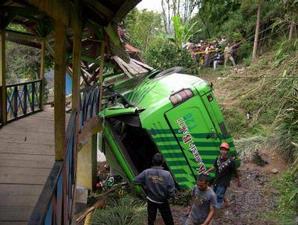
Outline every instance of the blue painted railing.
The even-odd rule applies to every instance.
[[[76,160],[77,129],[76,125],[77,118],[80,119],[80,125],[79,129],[83,127],[85,122],[98,114],[99,98],[99,89],[98,85],[93,87],[88,87],[81,92],[81,105],[79,113],[72,112],[68,124],[66,134],[66,151],[64,157],[64,161],[56,161],[52,169],[38,201],[34,209],[28,224],[31,225],[70,225],[72,221],[72,212],[74,201],[76,171],[77,159]]]
[[[33,114],[31,113],[39,112],[42,108],[42,80],[37,80],[21,83],[9,85],[6,86],[7,110],[6,108],[7,116],[7,122],[9,122]]]
[[[74,197],[75,185],[75,155],[76,131],[76,113],[72,113],[69,120],[67,129],[66,134],[66,138],[67,144],[64,161],[56,161],[52,169],[45,185],[33,212],[31,216],[30,220],[28,224],[33,225],[54,225],[70,224],[72,217],[72,206]]]

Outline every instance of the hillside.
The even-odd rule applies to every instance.
[[[297,125],[298,107],[297,103],[298,97],[298,52],[286,56],[283,61],[279,61],[275,52],[268,52],[258,59],[257,63],[247,67],[240,65],[234,68],[220,69],[216,71],[209,69],[201,71],[200,76],[213,83],[216,97],[222,107],[229,130],[234,136],[237,149],[242,159],[241,172],[242,187],[238,188],[233,184],[228,194],[232,202],[231,207],[223,212],[216,224],[255,224],[255,219],[258,218],[258,224],[297,224],[297,215],[295,211],[298,205],[297,186],[297,173],[294,168],[297,170],[297,161],[293,163],[297,155]]]
[[[241,65],[225,68],[221,67],[217,70],[207,69],[200,70],[199,76],[213,83],[215,95],[223,110],[227,125],[235,140],[236,147],[242,160],[240,171],[242,184],[240,188],[233,182],[227,193],[229,201],[229,207],[218,211],[214,220],[215,225],[251,225],[255,224],[262,225],[294,225],[298,223],[296,210],[298,205],[297,186],[297,174],[293,168],[297,167],[297,163],[292,164],[297,152],[294,146],[289,147],[286,143],[290,140],[283,135],[283,129],[281,125],[285,115],[285,111],[294,110],[297,119],[297,105],[290,105],[294,108],[288,108],[288,102],[293,96],[297,104],[298,72],[298,52],[286,56],[283,61],[278,63],[275,52],[268,52],[258,59],[254,65],[248,66]],[[173,206],[173,212],[177,224],[181,224],[187,212],[187,207]],[[292,138],[292,142],[297,141],[297,131]],[[163,224],[161,217],[158,224]],[[287,133],[294,132],[288,128]]]

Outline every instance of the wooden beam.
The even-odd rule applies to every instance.
[[[55,20],[67,26],[68,24],[69,26],[70,18],[70,12],[72,8],[70,2],[71,1],[51,0],[29,0],[30,3],[35,6],[39,9],[44,12]]]
[[[16,40],[22,40],[32,42],[39,43],[45,40],[45,38],[39,37],[28,33],[18,32],[19,31],[6,30],[6,37],[7,39]]]
[[[126,14],[131,10],[140,2],[142,1],[140,0],[130,0],[128,1],[123,1],[123,3],[116,13],[115,14],[114,19],[113,17],[114,22],[117,22],[115,23],[121,22],[121,21]]]
[[[41,97],[40,106],[41,111],[43,108],[43,99],[45,84],[44,86],[44,81],[45,65],[45,41],[44,39],[41,43],[41,57],[40,61],[41,59],[40,68],[40,74],[41,84],[40,91],[41,89],[40,93]]]
[[[98,12],[100,13],[106,17],[109,22],[111,18],[112,18],[114,14],[114,12],[107,7],[101,3],[99,2],[101,1],[93,0],[85,0],[85,1],[90,7],[90,8],[98,14]]]
[[[75,25],[73,31],[73,47],[72,66],[72,110],[78,112],[79,112],[80,108],[80,85],[81,65],[81,38],[82,33],[80,27],[75,27],[79,25]]]
[[[14,43],[22,45],[31,47],[39,49],[41,49],[41,47],[40,43],[37,43],[25,40],[21,40],[17,39],[8,38],[5,40],[9,41],[14,42]]]
[[[5,32],[4,30],[0,30],[0,77],[1,95],[1,100],[0,98],[1,104],[1,119],[3,124],[6,124],[7,120],[7,113],[6,106],[7,108],[6,91],[6,70],[5,47]]]
[[[96,117],[92,117],[92,118],[85,122],[84,126],[81,130],[78,136],[78,143],[81,148],[85,143],[87,143],[90,138],[95,134],[102,131],[102,125],[101,127],[102,122],[100,118],[97,115]]]
[[[64,160],[64,154],[66,146],[65,139],[65,84],[66,62],[66,29],[65,25],[55,20],[55,50],[54,55],[55,53],[54,60],[55,64],[54,71],[54,111],[55,133],[55,160]]]
[[[17,15],[24,18],[30,19],[32,21],[36,21],[34,22],[41,20],[39,19],[45,15],[45,14],[40,11],[34,7],[30,6],[25,6],[27,7],[21,6],[4,6],[0,9],[8,13],[8,15],[12,15],[9,17],[14,17]]]

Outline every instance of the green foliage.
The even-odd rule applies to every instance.
[[[187,43],[195,33],[199,32],[201,30],[195,31],[197,32],[193,31],[193,28],[196,26],[197,22],[192,23],[188,22],[184,24],[183,24],[180,16],[173,16],[172,18],[174,30],[174,41],[178,49],[183,47],[183,44]]]
[[[10,84],[19,82],[22,80],[31,80],[38,79],[39,70],[40,64],[40,50],[38,49],[22,45],[19,45],[8,41],[7,46],[6,54],[7,62],[7,79]]]
[[[199,12],[195,15],[194,20],[197,21],[201,21],[198,28],[202,28],[202,32],[195,37],[196,40],[201,39],[205,39],[215,37],[217,37],[222,34],[227,34],[231,30],[224,30],[227,28],[222,26],[228,21],[235,11],[237,11],[240,7],[240,2],[231,0],[225,1],[207,0],[203,0],[200,4]],[[238,21],[241,23],[242,20]]]
[[[191,57],[189,52],[187,50],[179,48],[167,39],[162,37],[159,37],[151,43],[150,47],[146,53],[145,53],[144,57],[147,63],[155,68],[161,69],[165,69],[170,68],[176,66],[180,66],[184,67],[190,72],[195,69],[195,63]]]
[[[22,25],[18,24],[10,23],[7,27],[8,30],[16,31],[21,32],[26,32],[26,30]]]
[[[93,215],[91,225],[110,225],[114,224],[121,225],[139,225],[144,223],[146,216],[146,208],[145,203],[129,195],[122,198],[110,202],[106,209],[97,209]]]
[[[35,48],[7,41],[6,44],[6,69],[7,83],[12,84],[24,81],[30,80],[34,80],[39,78],[40,65],[41,57],[40,53],[40,49]],[[8,29],[18,32],[28,32],[22,25],[12,23],[8,25]],[[45,55],[45,68],[46,70],[52,66],[53,64],[52,60],[49,55]]]
[[[129,13],[125,19],[124,24],[128,34],[129,38],[129,42],[146,52],[150,44],[154,40],[157,35],[157,33],[161,32],[162,28],[161,21],[161,15],[152,11],[143,10],[141,11],[134,9]]]
[[[280,145],[280,149],[282,149],[283,154],[288,161],[292,162],[298,158],[298,80],[292,80],[292,86],[289,86],[289,91],[283,100],[282,107],[278,116],[275,122],[277,126],[277,130],[280,136],[281,137],[279,141]]]
[[[298,39],[294,40],[285,40],[281,41],[277,48],[275,55],[274,61],[273,65],[277,67],[278,66],[291,55],[295,53],[298,49]]]
[[[293,173],[289,169],[289,171],[285,173],[282,177],[274,182],[273,186],[277,189],[278,193],[278,201],[277,208],[272,216],[276,218],[279,222],[279,224],[284,225],[293,225],[297,224],[297,221],[294,221],[297,219],[298,213],[297,208],[298,210],[298,174]]]

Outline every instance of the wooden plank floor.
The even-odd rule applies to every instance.
[[[52,167],[54,162],[54,133],[53,108],[46,107],[44,111],[8,124],[0,129],[0,225],[24,225],[26,224],[37,201]]]

